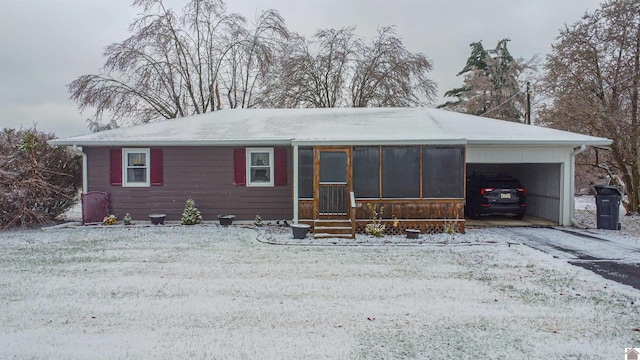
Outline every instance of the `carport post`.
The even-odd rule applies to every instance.
[[[87,154],[82,151],[82,150],[78,148],[77,144],[74,144],[72,148],[73,151],[77,154],[81,155],[82,159],[82,194],[86,194],[88,191],[88,169],[87,165],[88,163],[87,158]]]
[[[299,203],[298,198],[299,194],[298,183],[298,145],[294,144],[293,147],[293,223],[296,224],[298,223],[298,209]]]
[[[575,226],[578,225],[577,221],[575,218],[575,157],[579,154],[586,150],[586,145],[582,144],[579,148],[574,150],[571,155],[570,164],[570,185],[569,194],[570,202],[569,200],[570,221],[571,225]]]

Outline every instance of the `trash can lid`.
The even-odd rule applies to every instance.
[[[617,187],[609,185],[596,185],[595,188],[597,195],[616,195],[620,196],[622,195],[620,191],[619,191]]]

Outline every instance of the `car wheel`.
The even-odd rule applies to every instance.
[[[514,216],[515,219],[518,220],[522,220],[525,214],[524,215],[524,211],[523,213],[519,213]]]

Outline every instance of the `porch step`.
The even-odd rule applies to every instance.
[[[353,238],[352,233],[352,229],[353,223],[349,220],[314,220],[314,238],[323,238],[334,237],[349,238]]]
[[[351,228],[350,226],[348,227],[314,227],[314,231],[317,235],[317,233],[340,234],[351,234]]]
[[[337,234],[319,233],[314,233],[314,237],[315,239],[330,238],[341,238],[352,239],[352,235],[350,233],[348,234]]]

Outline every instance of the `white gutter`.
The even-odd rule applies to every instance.
[[[82,194],[86,194],[88,191],[88,180],[87,173],[88,175],[87,164],[87,157],[86,153],[85,153],[77,147],[77,144],[73,144],[72,148],[74,152],[82,156]]]
[[[63,139],[50,140],[49,143],[53,145],[64,146],[70,146],[77,145],[81,146],[110,147],[151,147],[174,146],[245,146],[249,147],[272,146],[287,146],[291,145],[291,139],[269,139],[247,140],[238,139],[212,140],[183,139],[173,140],[141,140],[136,138],[120,140],[110,140],[106,139],[100,140],[88,140],[71,138],[67,140]]]
[[[579,154],[586,150],[586,145],[582,144],[580,147],[572,152],[570,162],[571,170],[570,172],[572,175],[570,179],[570,192],[571,196],[570,207],[570,222],[572,226],[577,227],[578,223],[575,217],[575,157]]]
[[[268,139],[214,139],[208,140],[186,139],[160,140],[142,140],[138,138],[119,140],[104,139],[96,140],[70,138],[72,139],[63,139],[49,140],[50,144],[58,146],[70,146],[77,145],[81,146],[112,147],[119,146],[128,147],[195,146],[245,146],[249,147],[276,146],[289,146],[295,143],[301,146],[312,146],[316,145],[327,146],[352,146],[397,145],[459,145],[464,144],[468,145],[507,146],[577,146],[583,145],[596,146],[611,146],[612,140],[602,138],[565,140],[556,140],[534,139],[530,140],[514,139],[467,139],[461,138],[443,139],[331,139],[310,139],[294,138],[284,139],[280,138]]]
[[[611,145],[612,140],[604,138],[593,138],[589,139],[555,139],[551,140],[543,139],[467,139],[467,145],[497,145],[506,146],[510,145],[515,146],[580,146],[584,145],[595,146],[606,146]]]
[[[293,147],[293,223],[298,225],[299,198],[298,200],[299,195],[298,182],[298,145],[294,144]]]
[[[336,140],[314,139],[293,139],[290,143],[300,146],[362,146],[395,145],[463,145],[468,143],[465,139],[349,139]]]

